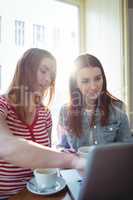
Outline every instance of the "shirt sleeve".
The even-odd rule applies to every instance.
[[[63,106],[60,111],[59,116],[59,118],[57,126],[58,143],[57,147],[70,148],[70,146],[68,140],[67,141],[68,127],[67,122],[68,118],[68,114],[66,109],[65,106]]]
[[[133,144],[133,136],[132,138],[131,133],[129,123],[128,117],[126,113],[124,111],[121,116],[121,121],[118,134],[117,137],[117,141],[120,142],[132,142]]]
[[[2,99],[0,97],[0,118],[2,119],[6,119],[8,110],[6,102]]]
[[[118,142],[126,142],[133,141],[131,135],[131,133],[129,123],[128,117],[126,113],[126,107],[124,103],[122,102],[116,102],[118,103],[114,105],[113,108],[114,110],[115,108],[115,118],[120,122],[119,126],[119,130],[118,128],[117,133],[115,141]]]

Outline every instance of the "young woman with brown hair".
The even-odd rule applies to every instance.
[[[56,61],[53,55],[49,52],[45,50],[36,48],[31,48],[25,52],[21,58],[18,62],[15,74],[12,82],[8,92],[0,97],[0,199],[7,199],[7,198],[23,189],[25,187],[26,183],[32,176],[32,169],[37,168],[76,168],[83,169],[85,163],[79,158],[75,155],[70,153],[63,153],[50,149],[51,143],[51,132],[52,124],[51,115],[48,107],[43,104],[43,97],[48,96],[49,103],[54,93],[54,89],[56,73]]]
[[[70,98],[70,102],[62,106],[59,117],[58,129],[59,141],[59,146],[66,148],[77,150],[81,146],[97,144],[103,144],[115,142],[128,141],[130,137],[130,132],[128,120],[127,116],[123,108],[124,108],[122,101],[110,94],[107,89],[107,83],[104,71],[102,65],[98,59],[94,56],[89,54],[82,54],[75,60],[74,65],[73,73],[71,75],[69,83]]]

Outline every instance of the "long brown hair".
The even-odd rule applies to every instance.
[[[103,81],[103,86],[100,95],[96,101],[95,107],[91,116],[90,125],[90,127],[93,127],[95,124],[95,114],[97,106],[99,106],[100,111],[101,115],[100,122],[102,126],[103,126],[107,125],[109,117],[109,108],[110,104],[114,104],[117,102],[121,102],[120,100],[110,94],[107,90],[107,83],[104,71],[102,65],[98,59],[94,56],[89,54],[83,54],[79,56],[78,56],[74,63],[74,68],[73,72],[70,77],[69,84],[70,99],[69,106],[69,127],[72,131],[72,133],[79,137],[81,136],[82,132],[82,115],[84,107],[83,104],[83,97],[77,85],[76,77],[76,73],[77,73],[79,69],[86,67],[97,67],[101,70]]]
[[[16,111],[21,117],[25,122],[26,116],[26,111],[30,103],[31,93],[35,93],[35,100],[35,104],[40,103],[41,103],[42,97],[37,94],[35,92],[37,92],[35,90],[37,82],[37,72],[39,65],[43,58],[49,58],[54,61],[54,66],[51,66],[55,69],[53,71],[51,83],[47,92],[46,90],[42,96],[48,94],[48,102],[50,103],[54,94],[55,87],[56,67],[56,61],[54,57],[51,53],[46,50],[41,49],[37,48],[31,48],[26,51],[17,63],[16,70],[15,74],[8,91],[8,97],[11,101],[15,107]]]

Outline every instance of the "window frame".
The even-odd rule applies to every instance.
[[[85,0],[55,0],[63,3],[66,3],[78,6],[79,8],[79,46],[80,44],[79,48],[80,52],[82,52],[86,51],[86,44],[85,46],[86,42],[85,44],[86,39],[86,35],[85,24],[86,24],[85,17]]]
[[[0,44],[2,41],[2,16],[0,16]]]
[[[20,20],[16,19],[14,21],[15,30],[14,35],[15,33],[15,39],[14,37],[15,41],[15,45],[19,47],[23,47],[25,43],[25,21]]]

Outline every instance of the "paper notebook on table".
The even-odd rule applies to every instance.
[[[81,186],[82,178],[78,172],[77,170],[73,169],[68,169],[66,170],[60,170],[61,175],[65,180],[71,196],[74,200],[77,200],[78,199]]]

